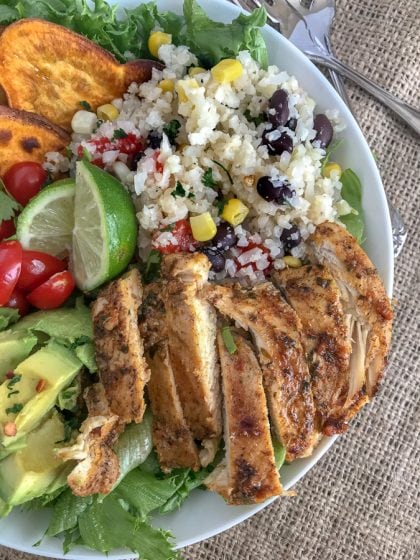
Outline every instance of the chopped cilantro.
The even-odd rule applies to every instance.
[[[155,280],[157,280],[160,276],[160,267],[162,259],[162,253],[156,249],[152,249],[149,254],[143,270],[143,279],[146,284],[148,284]]]
[[[12,376],[8,381],[6,385],[7,389],[12,390],[14,386],[17,383],[21,380],[22,376],[21,374],[13,374],[13,378]]]
[[[187,198],[190,199],[195,199],[195,194],[191,192],[189,194],[188,192]]]
[[[258,126],[267,120],[264,114],[262,113],[256,117],[252,116],[250,110],[245,110],[244,115],[248,122],[250,122],[254,123],[256,127]]]
[[[172,223],[168,225],[163,229],[160,231],[164,232],[172,232],[174,230],[175,224],[176,223]]]
[[[163,131],[165,133],[169,140],[171,144],[174,144],[175,142],[180,129],[181,125],[179,121],[175,119],[174,119],[164,126]]]
[[[224,165],[219,162],[215,160],[212,160],[213,162],[225,171],[231,184],[233,185],[233,180],[229,172]]]
[[[206,187],[211,188],[216,190],[216,182],[213,176],[213,172],[212,168],[207,168],[207,169],[203,175],[202,180],[202,182]]]
[[[186,192],[182,184],[178,181],[177,180],[176,187],[171,193],[171,194],[174,198],[179,197],[184,197],[186,196]]]
[[[19,394],[20,391],[16,390],[13,391],[12,390],[9,394],[8,392],[7,398],[10,398],[12,395]]]
[[[6,408],[6,414],[18,414],[23,408],[23,404],[17,403],[12,406],[13,407]]]
[[[115,130],[113,136],[113,140],[118,139],[123,139],[127,137],[128,136],[126,132],[121,128]]]
[[[237,350],[237,347],[234,340],[232,333],[229,326],[224,326],[221,331],[222,338],[225,346],[227,350],[230,354],[234,354]]]
[[[218,215],[220,216],[222,213],[224,208],[228,201],[226,199],[222,198],[220,199],[216,199],[214,203],[214,204],[218,210]]]
[[[0,179],[0,224],[4,220],[8,220],[14,217],[15,213],[21,209],[20,204],[10,197],[9,197],[7,193],[2,190],[3,185]]]
[[[79,104],[81,107],[87,111],[88,111],[92,112],[92,108],[90,104],[87,101],[83,100],[84,101],[80,101]]]

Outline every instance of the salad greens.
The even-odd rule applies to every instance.
[[[8,328],[19,320],[19,312],[15,309],[4,307],[0,307],[0,332]]]
[[[125,9],[123,14],[103,0],[95,0],[92,4],[86,0],[0,0],[0,25],[5,25],[26,17],[38,17],[64,26],[84,35],[115,55],[122,62],[136,58],[152,58],[146,42],[152,30],[159,28],[172,35],[172,40],[175,45],[187,45],[200,60],[200,64],[208,68],[225,58],[235,56],[242,50],[248,50],[254,58],[265,68],[268,63],[267,49],[260,30],[266,21],[266,11],[262,8],[257,9],[250,15],[241,14],[230,25],[212,21],[195,0],[185,0],[183,16],[169,12],[159,12],[155,2],[142,4],[131,10]]]
[[[342,174],[340,179],[342,184],[341,197],[353,208],[352,212],[346,215],[340,216],[340,220],[346,227],[349,232],[361,243],[364,241],[364,216],[362,204],[362,186],[360,180],[354,171],[350,169],[346,169]]]

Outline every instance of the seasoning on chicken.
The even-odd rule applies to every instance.
[[[309,456],[319,436],[314,429],[314,406],[310,384],[309,373],[300,337],[301,324],[295,312],[281,297],[279,293],[271,283],[266,283],[250,288],[241,288],[238,284],[232,287],[213,285],[207,287],[205,291],[211,303],[223,314],[234,320],[243,328],[251,331],[258,349],[258,355],[263,373],[263,378],[271,419],[278,437],[287,450],[286,460],[290,461],[297,457]]]
[[[320,265],[309,265],[298,268],[289,268],[276,272],[272,276],[273,282],[296,312],[302,324],[302,338],[310,371],[313,396],[317,415],[317,427],[328,435],[344,431],[346,427],[347,409],[345,405],[349,388],[349,369],[351,349],[350,335],[340,299],[340,291],[328,269]]]
[[[161,293],[161,284],[151,284],[145,288],[144,299],[139,314],[139,325],[145,346],[145,353],[151,372],[150,378],[147,389],[153,415],[153,440],[161,468],[165,473],[174,468],[191,468],[198,471],[200,464],[198,450],[184,416],[177,389],[169,356],[166,329],[165,315]]]
[[[240,334],[232,334],[236,349],[233,354],[228,351],[219,332],[218,337],[218,347],[221,363],[225,418],[224,436],[226,449],[226,460],[204,481],[208,488],[221,494],[229,504],[258,503],[283,492],[276,466],[268,416],[267,404],[263,384],[261,368],[249,343]]]
[[[84,397],[88,410],[88,416],[80,428],[81,432],[73,446],[60,449],[56,455],[65,461],[73,460],[80,461],[68,476],[67,481],[73,493],[78,496],[87,496],[98,493],[107,494],[112,490],[118,479],[120,470],[118,458],[112,449],[123,427],[117,415],[112,414],[108,406],[104,388],[100,382],[92,385],[85,390]]]
[[[350,362],[350,381],[347,402],[352,416],[375,394],[387,363],[387,357],[390,345],[393,311],[382,282],[373,264],[354,238],[342,227],[336,224],[326,222],[319,225],[308,241],[309,247],[314,259],[328,268],[339,286],[343,308],[347,318],[352,341],[352,354]]]
[[[99,375],[104,387],[111,411],[119,416],[122,422],[129,423],[133,421],[137,423],[141,422],[145,410],[144,393],[144,388],[150,376],[150,372],[143,354],[143,345],[139,332],[137,322],[137,316],[142,297],[142,287],[139,272],[133,269],[120,278],[112,282],[102,290],[92,307],[92,312],[96,358]]]
[[[162,290],[165,309],[169,354],[175,380],[185,418],[194,438],[201,441],[200,463],[205,466],[212,461],[217,450],[222,430],[219,379],[219,370],[216,349],[216,314],[208,302],[199,293],[207,283],[208,273],[211,265],[206,256],[200,253],[193,254],[174,254],[165,256],[162,266],[162,271],[164,280]]]

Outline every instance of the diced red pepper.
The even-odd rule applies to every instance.
[[[152,242],[153,248],[165,254],[181,252],[191,252],[191,249],[197,247],[197,242],[193,237],[191,227],[189,221],[184,219],[175,223],[172,229],[167,228],[172,234],[176,243],[165,245],[160,245],[155,241]],[[162,230],[155,235],[155,240],[161,232],[166,230]]]

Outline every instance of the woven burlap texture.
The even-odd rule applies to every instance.
[[[420,447],[419,443],[420,269],[420,205],[419,201],[420,147],[417,137],[385,108],[358,88],[348,84],[348,89],[355,113],[371,147],[377,157],[386,190],[394,204],[400,208],[409,230],[409,237],[403,252],[396,262],[395,283],[396,316],[390,365],[379,396],[359,414],[348,431],[298,485],[296,498],[280,499],[246,522],[218,536],[184,550],[185,560],[418,560],[420,556]],[[381,85],[411,104],[420,106],[420,0],[340,0],[332,41],[338,57],[372,78]],[[35,557],[0,548],[0,560],[30,559]]]

